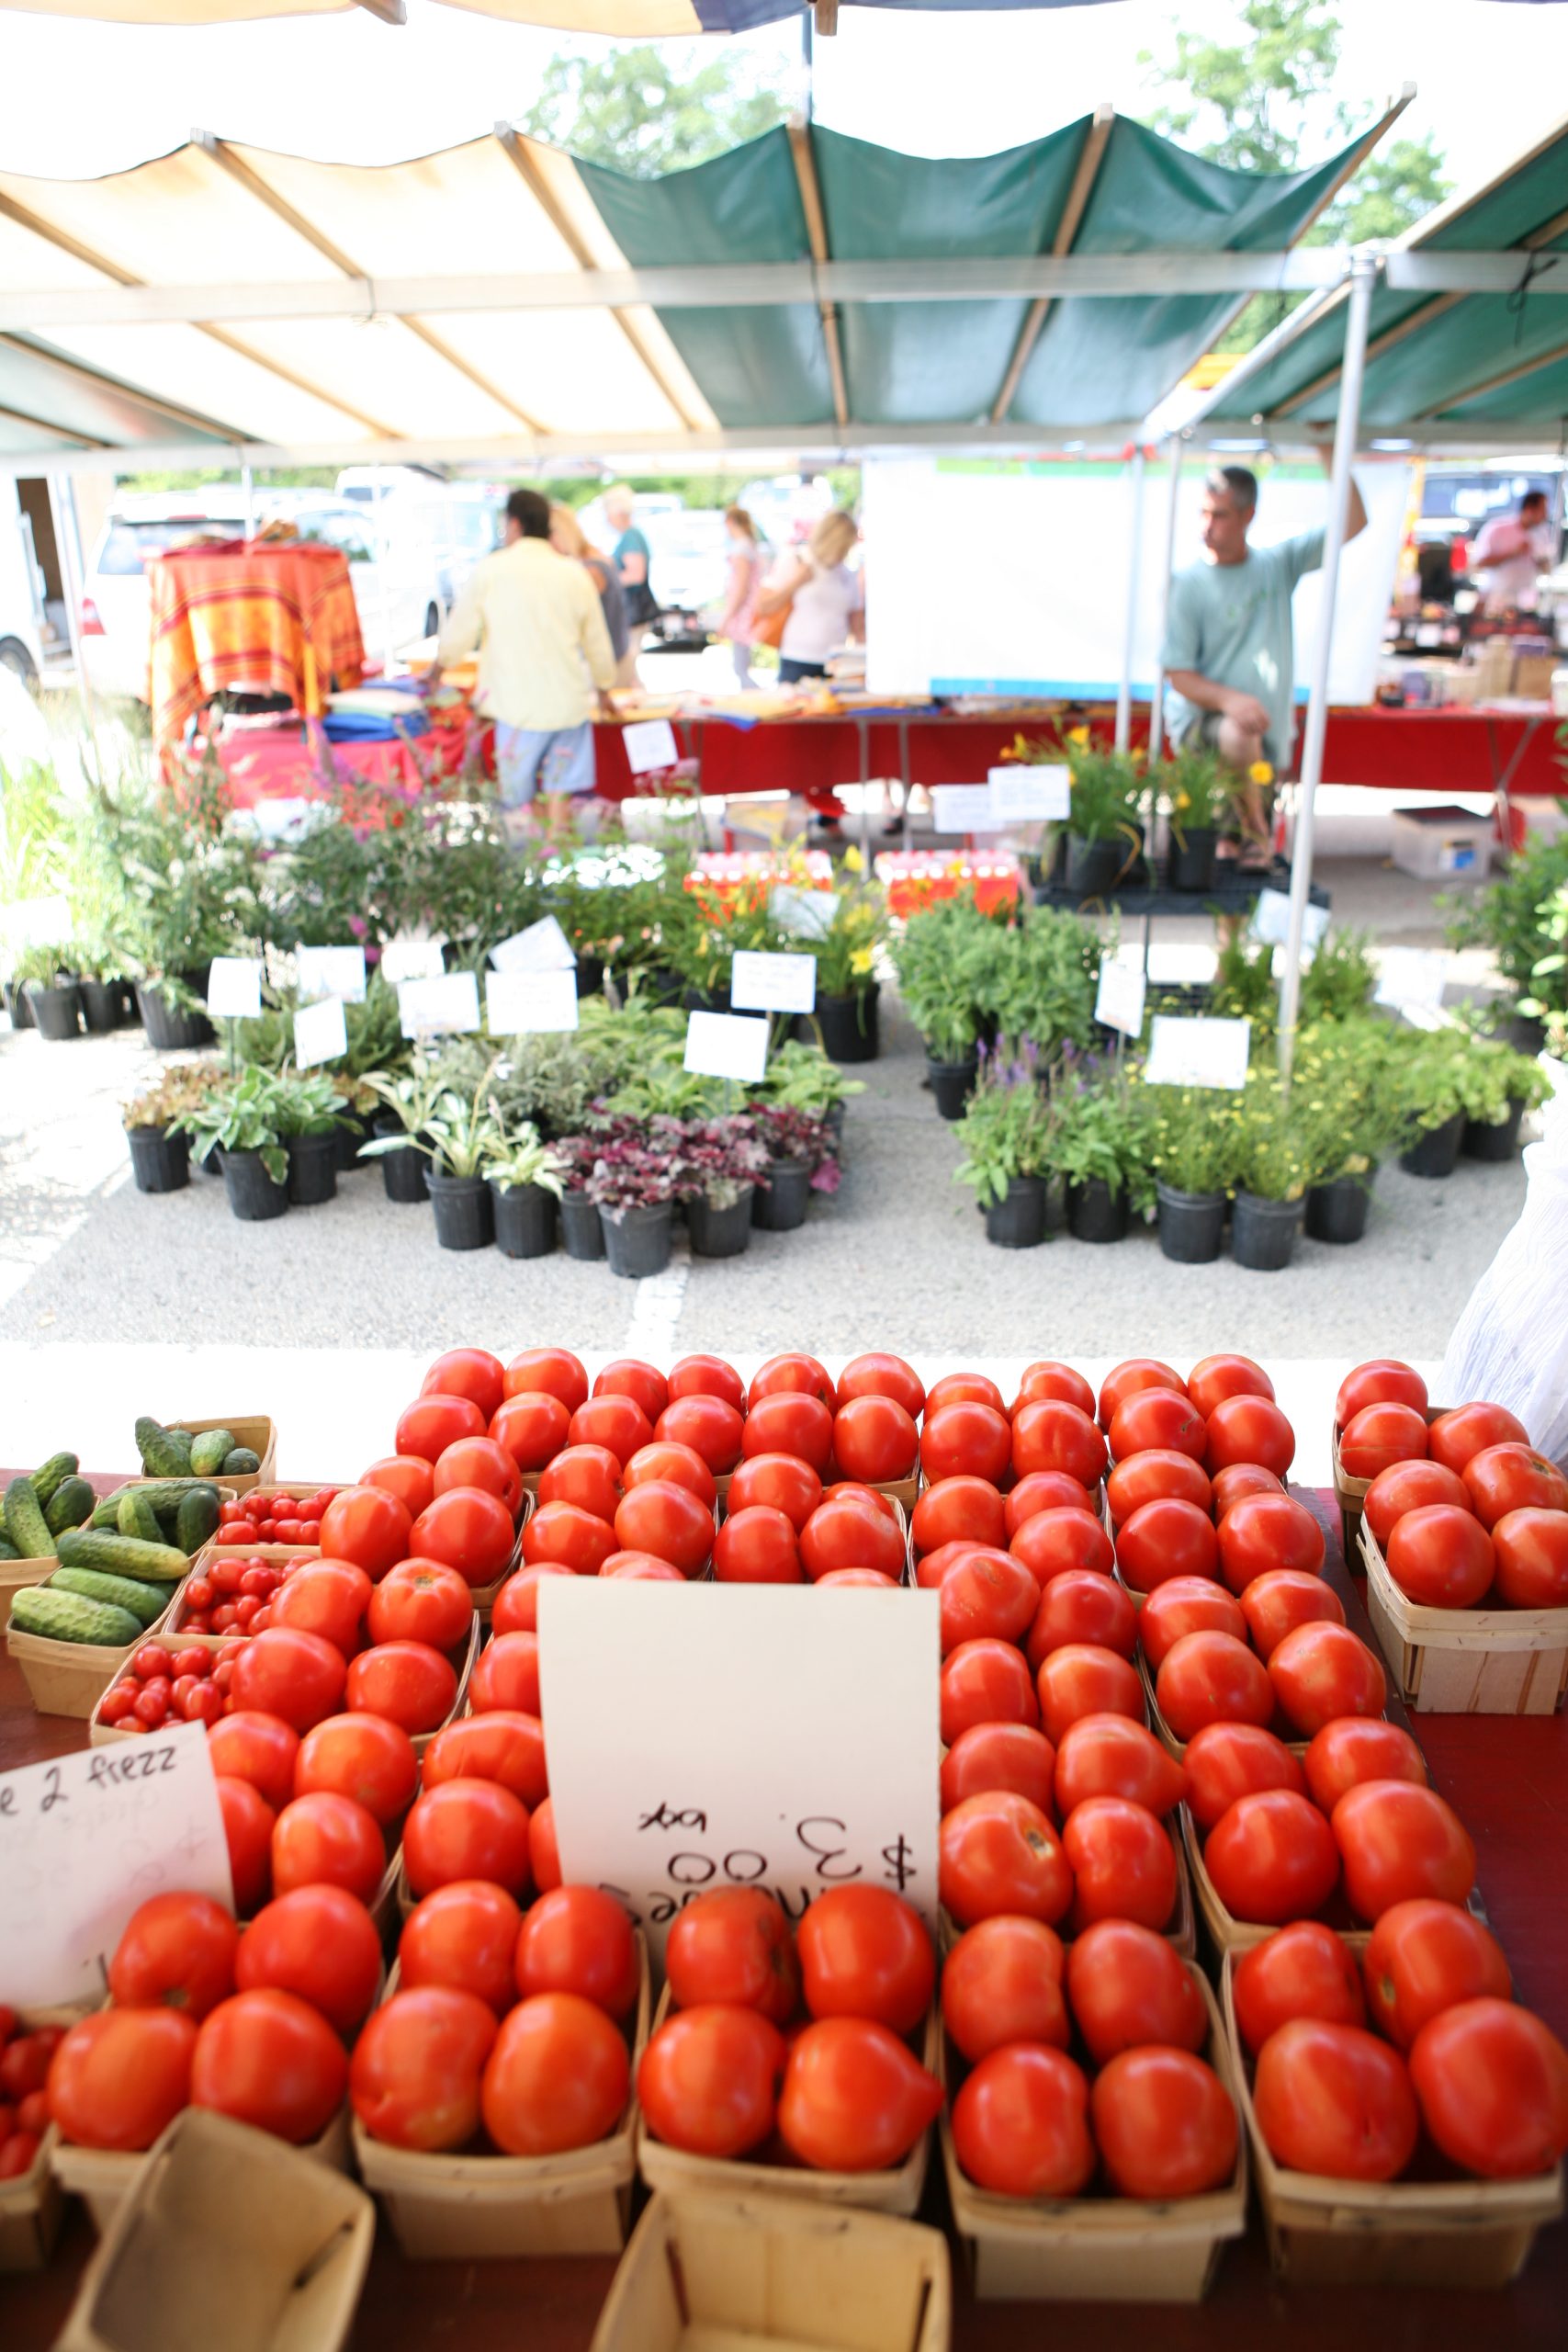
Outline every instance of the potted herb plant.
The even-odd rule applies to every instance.
[[[1277,1071],[1260,1067],[1252,1070],[1238,1100],[1233,1165],[1235,1186],[1231,1235],[1233,1258],[1237,1264],[1258,1271],[1280,1271],[1289,1264],[1304,1212],[1304,1198],[1312,1169],[1295,1113],[1293,1093],[1287,1095]]]
[[[489,1247],[494,1238],[492,1203],[484,1170],[496,1137],[488,1104],[448,1090],[439,1097],[417,1143],[430,1157],[426,1174],[438,1246],[456,1251]]]
[[[152,1088],[126,1105],[123,1116],[136,1188],[144,1193],[163,1193],[186,1188],[189,1174],[189,1133],[175,1124],[184,1113],[197,1108],[220,1073],[206,1069],[175,1065],[166,1067]]]
[[[124,980],[116,956],[111,954],[83,952],[77,957],[82,1009],[85,1026],[89,1035],[107,1035],[119,1028],[124,1021]]]
[[[1199,894],[1213,887],[1216,846],[1226,818],[1234,807],[1234,791],[1230,775],[1213,750],[1196,741],[1179,748],[1162,763],[1158,797],[1167,819],[1169,840],[1166,879],[1170,889]]]
[[[1340,1246],[1354,1244],[1364,1236],[1378,1163],[1400,1133],[1401,1116],[1392,1101],[1393,1034],[1382,1021],[1363,1018],[1344,1022],[1321,1022],[1300,1032],[1294,1057],[1292,1107],[1311,1173],[1305,1198],[1304,1230],[1312,1238]]]
[[[741,1114],[687,1123],[684,1133],[687,1170],[682,1193],[693,1253],[713,1259],[738,1256],[749,1246],[757,1183],[769,1167],[769,1152],[752,1119]]]
[[[321,1069],[302,1073],[292,1069],[271,1076],[273,1118],[288,1152],[289,1200],[293,1205],[318,1205],[335,1197],[339,1136],[348,1118],[333,1075]]]
[[[1067,1052],[1052,1082],[1049,1168],[1064,1179],[1067,1228],[1076,1239],[1102,1245],[1125,1238],[1134,1211],[1145,1217],[1156,1206],[1156,1184],[1149,1164],[1148,1099],[1145,1091],[1131,1082],[1120,1064]]]
[[[1402,1053],[1396,1061],[1393,1079],[1395,1099],[1404,1115],[1405,1147],[1400,1153],[1400,1166],[1409,1174],[1435,1181],[1450,1176],[1457,1165],[1470,1104],[1476,1101],[1484,1109],[1488,1097],[1484,1080],[1478,1087],[1467,1066],[1472,1057],[1472,1041],[1458,1028],[1401,1033]]]
[[[81,1035],[82,1003],[75,951],[68,942],[25,946],[17,957],[12,977],[13,996],[19,991],[25,998],[34,1024],[42,1037],[54,1043],[75,1038]]]
[[[976,1075],[981,1002],[997,968],[999,925],[979,911],[972,890],[911,915],[892,954],[903,1005],[925,1041],[928,1077],[940,1115],[952,1121],[960,1117]]]
[[[868,883],[838,893],[833,922],[827,931],[808,940],[790,941],[790,946],[811,950],[816,956],[816,1004],[814,1013],[796,1017],[795,1035],[802,1040],[813,1036],[834,1063],[860,1063],[878,1058],[880,984],[874,970],[877,949],[886,933],[882,891]]]
[[[604,1259],[605,1252],[604,1232],[596,1204],[587,1189],[605,1137],[604,1133],[592,1130],[558,1138],[552,1147],[561,1169],[562,1187],[558,1211],[563,1244],[567,1256],[583,1261]],[[616,1123],[616,1132],[630,1132],[633,1123]]]
[[[1234,1096],[1219,1090],[1150,1087],[1150,1165],[1156,1180],[1158,1238],[1163,1255],[1179,1263],[1202,1263],[1218,1259],[1223,1239],[1229,1188],[1234,1180],[1236,1125]]]
[[[635,1280],[662,1272],[670,1261],[676,1201],[685,1180],[686,1167],[683,1132],[680,1121],[660,1116],[650,1120],[641,1135],[625,1134],[604,1139],[585,1189],[597,1208],[604,1231],[605,1252],[613,1273]]]
[[[1069,764],[1069,807],[1066,874],[1066,887],[1082,899],[1103,898],[1129,875],[1143,848],[1144,833],[1139,813],[1144,786],[1137,768],[1129,754],[1095,749],[1087,728],[1074,728],[1062,746]]]
[[[753,1204],[752,1224],[765,1230],[791,1231],[804,1224],[812,1190],[831,1193],[838,1189],[840,1170],[826,1114],[782,1102],[758,1100],[752,1113],[767,1155],[765,1173]]]
[[[491,1198],[495,1243],[502,1254],[518,1259],[537,1258],[552,1253],[555,1247],[557,1205],[562,1195],[566,1162],[560,1152],[542,1140],[536,1126],[525,1121],[508,1132],[492,1098],[491,1138],[481,1165]]]
[[[276,1100],[271,1074],[253,1066],[222,1079],[205,1091],[200,1102],[180,1114],[172,1124],[190,1136],[199,1157],[218,1151],[231,1214],[241,1221],[265,1221],[283,1216],[289,1204],[288,1156],[276,1120]]]
[[[1551,1093],[1551,1082],[1534,1057],[1514,1050],[1500,1041],[1475,1040],[1461,1149],[1465,1157],[1495,1163],[1513,1158],[1518,1150],[1521,1122],[1526,1112],[1539,1107]]]
[[[964,1154],[955,1173],[956,1181],[971,1185],[985,1214],[987,1241],[1010,1250],[1039,1246],[1046,1238],[1046,1172],[1049,1162],[1050,1117],[1034,1046],[1026,1039],[1014,1047],[1003,1041],[988,1053],[981,1047],[979,1077],[957,1128]]]
[[[367,1073],[363,1083],[384,1108],[375,1120],[375,1137],[360,1145],[360,1157],[380,1159],[387,1199],[408,1205],[428,1198],[428,1158],[423,1142],[429,1122],[446,1090],[445,1077],[418,1051],[406,1072],[375,1071]]]

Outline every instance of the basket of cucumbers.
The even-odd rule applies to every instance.
[[[75,1453],[63,1452],[54,1454],[28,1477],[14,1481],[15,1502],[8,1492],[0,1497],[0,1603],[18,1587],[40,1583],[58,1565],[55,1545],[58,1535],[88,1521],[97,1499],[90,1484],[79,1475],[79,1461]]]
[[[262,1476],[271,1477],[275,1469],[276,1434],[273,1419],[265,1416],[239,1416],[222,1419],[187,1419],[164,1424],[146,1415],[136,1419],[134,1438],[145,1474],[155,1480],[195,1476],[218,1479],[233,1495],[249,1491]]]

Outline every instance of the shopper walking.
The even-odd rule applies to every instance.
[[[1554,537],[1548,518],[1548,502],[1545,492],[1532,490],[1519,499],[1515,514],[1493,516],[1482,526],[1470,554],[1470,568],[1484,578],[1484,610],[1489,616],[1536,609],[1539,576],[1552,567]]]
[[[639,685],[636,663],[643,629],[656,617],[659,608],[650,580],[650,551],[647,537],[634,522],[635,502],[632,490],[624,483],[612,486],[604,495],[604,520],[617,535],[612,558],[622,585],[629,633],[629,646],[618,659],[616,684],[626,688]]]
[[[849,639],[863,633],[863,593],[862,580],[849,570],[846,559],[859,538],[859,529],[852,514],[835,509],[817,521],[803,548],[791,560],[781,578],[770,582],[758,599],[757,611],[762,617],[788,606],[780,645],[780,680],[784,684],[825,677],[829,656]]]
[[[558,554],[583,564],[598,593],[615,659],[618,666],[628,648],[629,631],[623,585],[612,562],[587,539],[576,512],[557,502],[550,506],[550,543]]]
[[[757,607],[765,565],[765,549],[749,512],[737,504],[727,509],[724,518],[729,544],[726,604],[715,634],[730,642],[737,681],[741,689],[750,689],[757,684],[750,668],[750,656],[756,639]]]

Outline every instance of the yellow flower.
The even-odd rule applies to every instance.
[[[1174,805],[1179,809],[1185,809],[1192,806],[1190,795],[1184,791],[1180,791],[1176,796]]]
[[[1274,779],[1274,771],[1269,762],[1259,760],[1251,764],[1247,772],[1248,782],[1262,786],[1271,784]]]
[[[846,871],[859,873],[864,871],[864,861],[858,846],[852,844],[845,852],[841,862]]]
[[[1086,747],[1090,741],[1089,730],[1087,725],[1080,725],[1067,731],[1066,741]]]
[[[868,947],[855,952],[851,958],[851,969],[857,974],[869,972],[873,967],[874,956],[872,949]]]

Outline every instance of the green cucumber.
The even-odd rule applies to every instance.
[[[40,1507],[46,1509],[62,1484],[80,1470],[79,1457],[74,1453],[62,1452],[51,1457],[31,1474],[31,1481]]]
[[[128,1494],[135,1491],[147,1502],[161,1520],[175,1513],[186,1495],[197,1491],[210,1496],[215,1506],[220,1499],[218,1488],[209,1479],[176,1478],[127,1482],[97,1504],[92,1518],[93,1526],[113,1532],[117,1525],[118,1502]]]
[[[191,1489],[182,1499],[175,1513],[174,1540],[175,1546],[188,1556],[193,1555],[215,1537],[220,1522],[220,1507],[216,1488],[198,1487]]]
[[[261,1467],[260,1457],[254,1450],[244,1447],[235,1447],[229,1453],[221,1465],[221,1475],[228,1476],[252,1476],[259,1474]]]
[[[135,1422],[135,1440],[143,1468],[153,1478],[178,1477],[190,1472],[190,1441],[187,1433],[171,1431],[149,1417],[141,1416]]]
[[[57,1535],[65,1530],[82,1525],[93,1513],[96,1498],[89,1483],[79,1476],[70,1476],[62,1480],[45,1508],[45,1521],[51,1532]]]
[[[124,1609],[144,1628],[152,1624],[168,1607],[169,1592],[167,1585],[156,1586],[123,1577],[81,1568],[60,1568],[49,1578],[49,1589],[74,1594],[101,1604]]]
[[[71,1567],[94,1568],[156,1583],[172,1584],[187,1574],[188,1558],[176,1548],[126,1536],[82,1529],[65,1532],[58,1540],[61,1564]]]
[[[117,1510],[117,1531],[120,1535],[138,1539],[150,1544],[161,1544],[164,1540],[158,1516],[141,1491],[132,1488],[121,1498]]]
[[[220,1470],[227,1457],[235,1448],[236,1442],[231,1430],[220,1428],[200,1432],[193,1439],[191,1448],[191,1470],[197,1475],[211,1475]]]
[[[6,1537],[0,1534],[0,1561],[20,1559],[23,1555],[17,1547]]]
[[[47,1524],[34,1487],[28,1477],[17,1477],[6,1488],[4,1502],[5,1528],[8,1540],[17,1546],[19,1555],[28,1558],[52,1555],[56,1551],[56,1542]]]
[[[10,1630],[53,1640],[124,1648],[139,1641],[144,1627],[129,1610],[106,1604],[47,1585],[19,1589],[12,1598]]]

